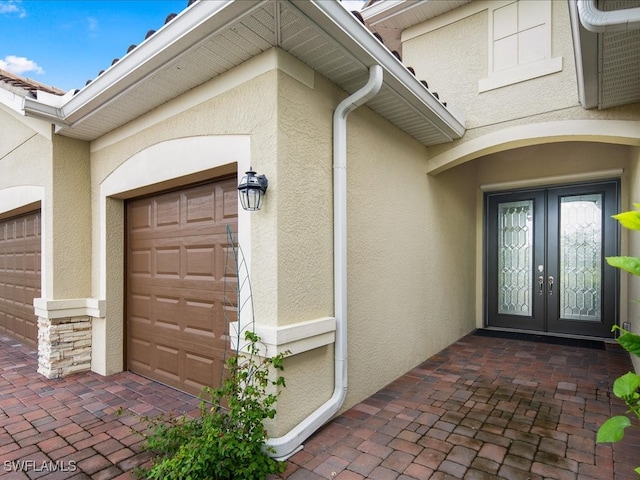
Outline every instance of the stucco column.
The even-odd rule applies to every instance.
[[[35,311],[38,318],[38,340],[39,372],[51,379],[75,372],[88,370],[90,366],[91,350],[91,316],[89,310],[90,303],[91,235],[90,178],[89,145],[85,142],[54,135],[52,139],[51,176],[49,184],[45,190],[45,200],[42,214],[43,246],[41,298],[34,300]]]

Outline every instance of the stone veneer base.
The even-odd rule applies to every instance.
[[[91,317],[82,316],[54,319],[39,317],[38,322],[38,372],[50,379],[63,377],[72,373],[91,370],[91,343],[92,339],[91,324]]]

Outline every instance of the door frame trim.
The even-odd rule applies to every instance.
[[[518,190],[530,188],[540,188],[565,184],[587,183],[613,179],[621,181],[625,169],[613,169],[589,172],[579,174],[561,175],[514,181],[480,185],[480,192],[496,192],[513,189]],[[483,206],[483,214],[484,212],[484,204]]]

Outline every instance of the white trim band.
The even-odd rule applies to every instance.
[[[270,358],[287,351],[294,355],[335,343],[336,320],[333,316],[314,320],[306,321],[284,326],[274,326],[255,325],[254,331],[260,338],[261,356]],[[231,350],[238,351],[238,322],[231,322],[230,326]],[[246,343],[240,337],[241,351],[246,353]]]
[[[105,301],[93,298],[66,299],[56,300],[48,300],[44,298],[34,298],[33,302],[35,313],[38,317],[49,319],[55,319],[86,316],[93,317],[105,317]]]

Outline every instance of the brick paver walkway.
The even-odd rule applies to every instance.
[[[616,480],[637,479],[632,467],[640,465],[640,434],[630,432],[619,445],[594,445],[595,431],[609,415],[624,412],[624,406],[609,394],[613,379],[631,368],[628,356],[616,344],[600,350],[470,335],[434,356],[328,424],[305,443],[305,448],[291,458],[283,478],[289,480],[334,478],[340,480],[365,479],[536,479]],[[132,479],[131,469],[148,461],[149,454],[141,450],[144,417],[166,412],[195,413],[198,402],[195,398],[127,372],[106,377],[91,373],[76,374],[64,379],[48,380],[36,373],[37,353],[0,335],[0,478],[4,479]]]
[[[306,442],[304,449],[292,457],[283,478],[290,480],[334,478],[338,480],[376,479],[380,480],[443,479],[570,480],[638,480],[633,468],[640,465],[640,430],[628,431],[622,443],[595,446],[595,433],[603,421],[611,415],[624,413],[625,405],[610,393],[613,380],[631,369],[629,357],[617,344],[607,344],[605,350],[469,335],[426,361],[369,398],[338,417]]]

